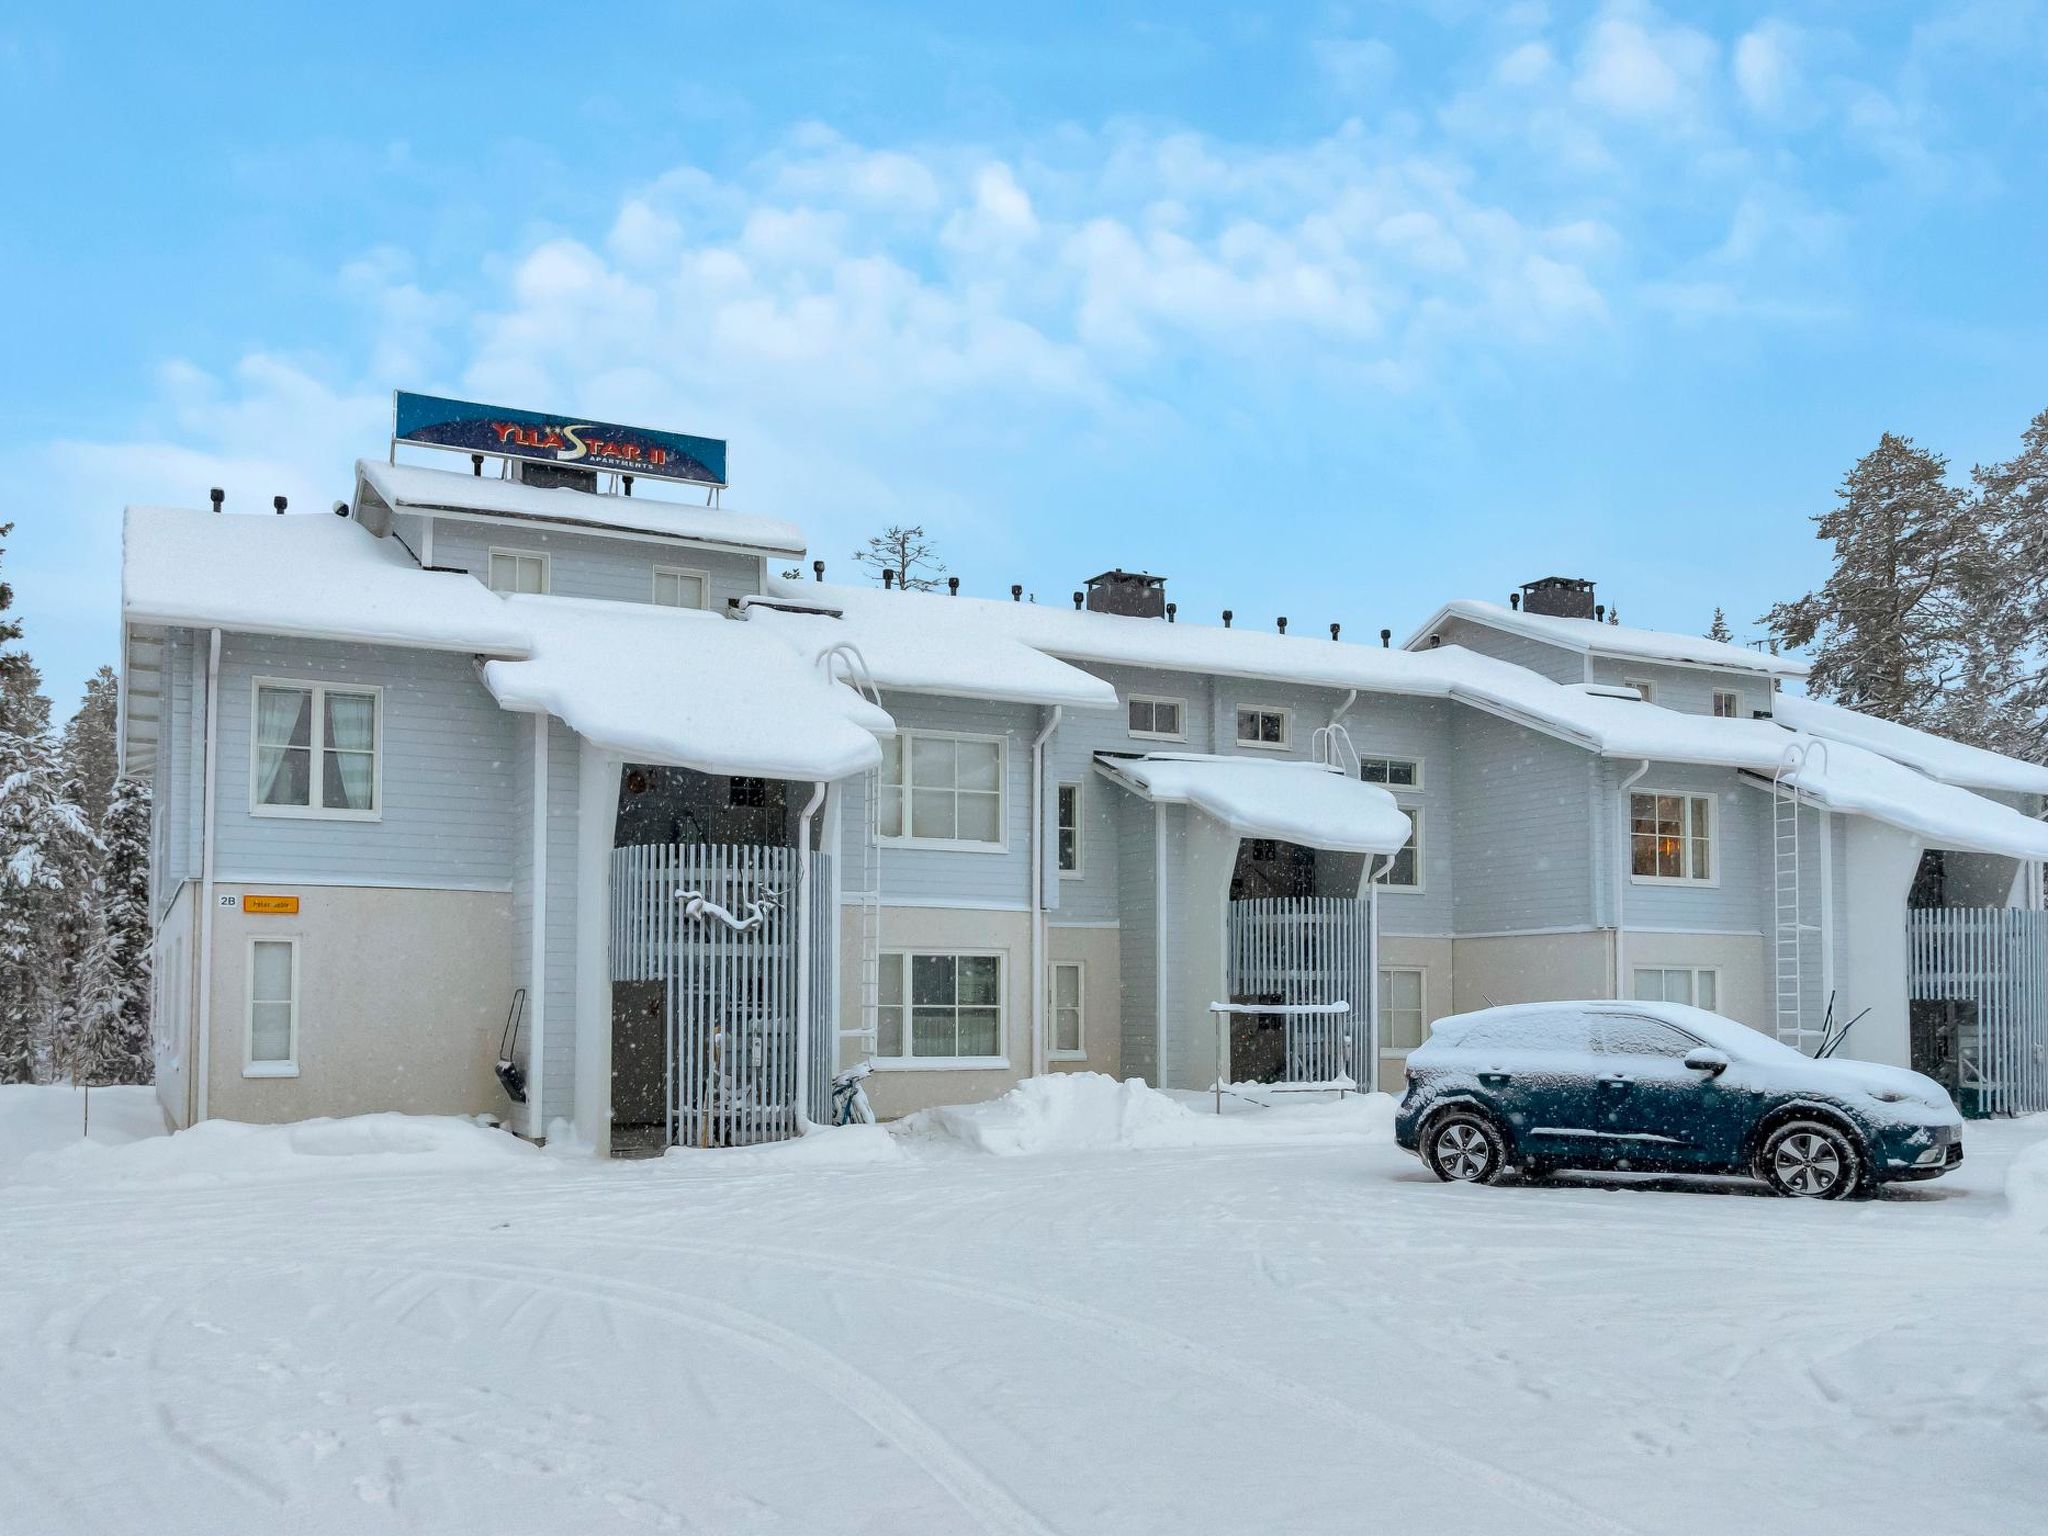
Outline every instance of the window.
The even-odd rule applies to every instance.
[[[1594,1049],[1594,1020],[1587,1014],[1565,1010],[1513,1015],[1477,1024],[1456,1038],[1456,1049],[1476,1048],[1491,1051],[1589,1052]]]
[[[1057,786],[1056,828],[1057,868],[1063,877],[1078,877],[1082,871],[1082,786],[1077,783],[1063,783]]]
[[[1730,690],[1714,690],[1712,697],[1713,716],[1721,718],[1741,718],[1741,694]]]
[[[492,590],[502,593],[544,594],[550,590],[549,558],[546,554],[508,550],[492,549],[489,555],[489,585]]]
[[[678,568],[658,566],[653,568],[652,602],[657,605],[696,609],[706,609],[708,588],[706,573]]]
[[[1709,795],[1638,792],[1631,795],[1631,874],[1636,881],[1711,884],[1715,879],[1713,855],[1715,800]]]
[[[728,806],[735,808],[759,808],[769,805],[768,781],[764,778],[737,776],[729,779]]]
[[[886,951],[880,959],[877,1057],[885,1060],[946,1065],[1004,1066],[1003,957],[986,953],[922,953]]]
[[[1709,968],[1663,967],[1638,967],[1633,970],[1633,994],[1636,1000],[1669,1002],[1695,1006],[1711,1011],[1718,1008],[1718,971]]]
[[[1687,1033],[1661,1021],[1633,1015],[1603,1015],[1599,1022],[1600,1048],[1608,1054],[1625,1055],[1644,1055],[1683,1058],[1702,1043]]]
[[[1183,700],[1133,695],[1128,698],[1128,723],[1130,735],[1140,737],[1184,741]]]
[[[884,742],[880,836],[907,843],[999,851],[1004,846],[1002,786],[1005,752],[1003,739],[956,736],[921,732],[902,732]]]
[[[1389,1050],[1406,1051],[1422,1044],[1425,1030],[1424,1003],[1424,971],[1413,968],[1386,968],[1379,971],[1378,986],[1382,1047]]]
[[[1654,702],[1655,686],[1651,680],[1624,678],[1622,687],[1634,690],[1644,702]]]
[[[1360,776],[1367,782],[1382,785],[1392,789],[1420,789],[1422,784],[1422,766],[1419,760],[1368,756],[1360,759]]]
[[[1236,712],[1236,741],[1239,746],[1285,750],[1290,744],[1291,713],[1284,709],[1260,706],[1239,707]]]
[[[244,1076],[297,1076],[298,1017],[297,939],[253,939],[250,944],[248,1013]]]
[[[380,813],[381,690],[257,679],[254,689],[252,743],[251,813],[259,815],[373,819]]]
[[[1081,1059],[1085,1058],[1084,1003],[1084,963],[1078,961],[1054,962],[1051,968],[1050,993],[1051,1032],[1050,1055],[1055,1059]]]
[[[1408,840],[1395,856],[1382,888],[1386,890],[1421,890],[1423,885],[1423,868],[1420,856],[1422,841],[1424,812],[1418,807],[1404,806],[1403,809],[1409,817],[1411,828]]]

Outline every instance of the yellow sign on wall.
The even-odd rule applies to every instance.
[[[295,895],[260,895],[250,894],[242,897],[242,909],[247,914],[270,915],[297,915],[300,910],[300,898]]]

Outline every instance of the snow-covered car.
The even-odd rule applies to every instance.
[[[1835,1200],[1886,1182],[1934,1178],[1962,1161],[1961,1117],[1941,1084],[1906,1069],[1849,1060],[1812,1058],[1724,1016],[1677,1004],[1586,1001],[1506,1006],[1445,1018],[1407,1058],[1407,1088],[1396,1119],[1396,1139],[1445,1181],[1492,1182],[1511,1167],[1532,1178],[1563,1169],[1751,1174],[1784,1195]]]

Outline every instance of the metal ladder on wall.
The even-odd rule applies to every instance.
[[[1354,778],[1362,776],[1361,760],[1345,727],[1338,723],[1332,723],[1317,728],[1312,734],[1311,743],[1312,762],[1338,767]]]
[[[1804,921],[1802,901],[1800,806],[1796,777],[1816,750],[1826,763],[1826,742],[1814,741],[1788,745],[1773,778],[1772,843],[1773,847],[1775,1035],[1782,1042],[1810,1055],[1822,1042],[1822,1030],[1805,1026],[1804,954],[1809,940],[1819,941],[1820,925]],[[1829,879],[1829,871],[1821,870],[1821,879]]]
[[[859,999],[859,1028],[837,1030],[840,1042],[858,1041],[862,1058],[874,1056],[879,1036],[879,990],[882,894],[881,889],[880,828],[881,775],[878,767],[863,774],[861,861],[860,881],[853,893],[857,910]],[[828,679],[845,682],[877,708],[881,708],[879,691],[859,650],[848,642],[839,642],[819,655],[819,665]],[[844,667],[843,674],[834,668],[836,663]]]

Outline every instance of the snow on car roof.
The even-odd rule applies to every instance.
[[[695,506],[650,497],[600,494],[368,459],[356,461],[358,517],[362,515],[366,494],[389,511],[465,514],[659,536],[707,546],[789,557],[802,555],[807,545],[801,531],[789,522],[708,506]]]
[[[1282,760],[1190,754],[1149,754],[1138,758],[1102,755],[1096,757],[1097,768],[1153,802],[1192,805],[1241,837],[1269,838],[1343,852],[1393,854],[1407,844],[1411,823],[1388,791],[1328,765]]]
[[[489,661],[483,668],[484,684],[504,708],[551,713],[593,743],[637,761],[664,763],[716,774],[827,781],[872,768],[882,760],[877,734],[894,730],[889,717],[845,685],[828,680],[810,659],[763,628],[701,612],[643,604],[522,595],[503,602],[533,640],[530,659]]]
[[[1910,765],[1943,782],[1973,788],[2022,793],[2048,793],[2048,768],[1954,741],[1829,702],[1805,696],[1783,695],[1775,702],[1774,713],[1788,725],[1834,740],[1848,742]]]
[[[526,627],[512,617],[501,599],[467,575],[424,571],[396,541],[380,540],[350,520],[324,514],[252,515],[131,505],[123,517],[122,614],[128,624],[199,627],[312,638],[339,638],[424,648],[510,655],[524,655],[529,643]]]
[[[1409,650],[1426,644],[1428,635],[1449,619],[1462,619],[1584,653],[1795,678],[1806,676],[1810,669],[1806,663],[1703,637],[1610,624],[1601,621],[1529,613],[1482,600],[1456,599],[1445,604],[1403,644]]]
[[[1450,1044],[1483,1022],[1513,1023],[1520,1020],[1534,1020],[1564,1012],[1650,1017],[1672,1024],[1712,1046],[1751,1059],[1810,1059],[1771,1036],[1719,1014],[1678,1003],[1606,999],[1587,999],[1501,1005],[1438,1019],[1431,1027],[1431,1039],[1441,1036]]]

